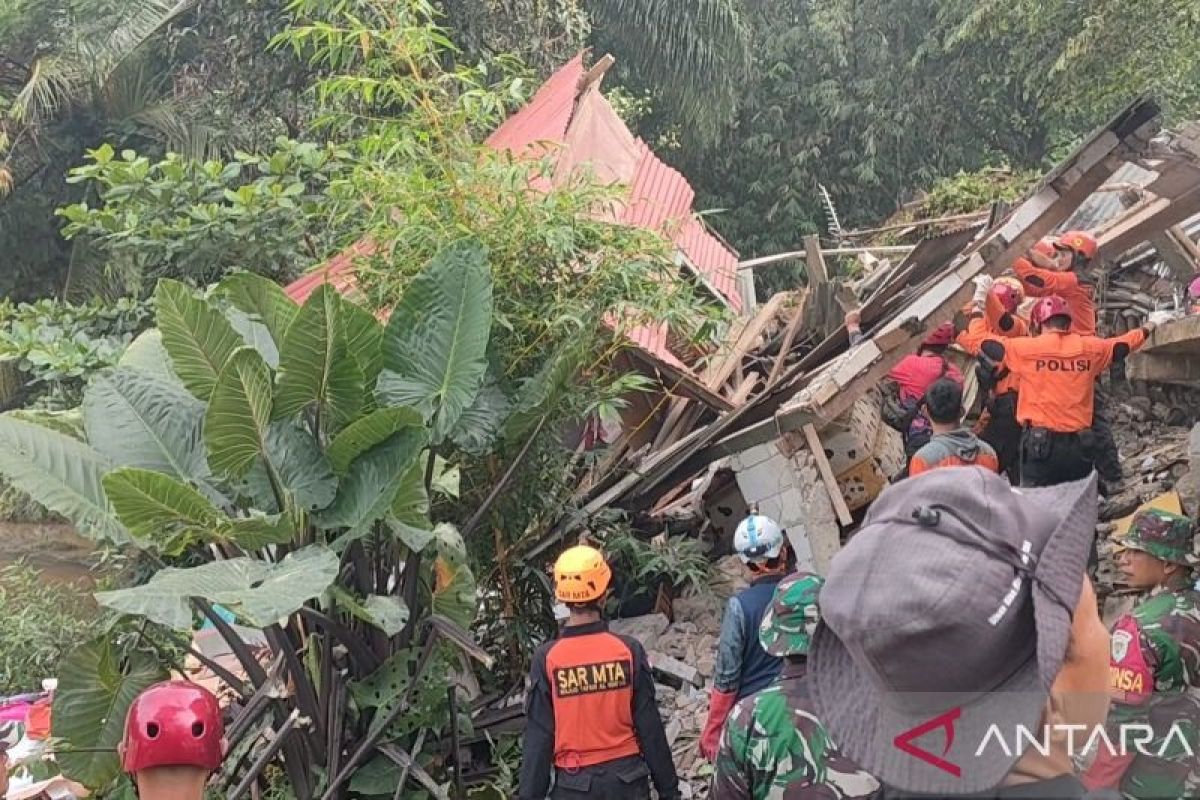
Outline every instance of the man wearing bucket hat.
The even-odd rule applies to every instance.
[[[758,632],[760,623],[768,609],[777,586],[789,570],[789,549],[784,530],[773,520],[754,511],[739,524],[734,536],[733,548],[749,574],[752,584],[728,600],[724,613],[719,638],[708,713],[699,744],[702,756],[710,762],[715,759],[723,725],[736,702],[765,688],[778,676],[782,663],[780,658],[765,652],[759,641]]]
[[[781,675],[770,687],[739,702],[732,711],[721,740],[711,794],[712,800],[761,800],[784,797],[794,800],[823,800],[868,797],[878,788],[878,782],[838,752],[812,709],[807,690],[807,655],[812,634],[819,618],[817,599],[823,579],[811,573],[794,573],[779,584],[758,632],[761,643],[769,654],[785,659]]]
[[[541,645],[533,656],[528,686],[518,797],[522,800],[545,800],[553,773],[552,799],[649,800],[651,778],[662,800],[679,800],[678,778],[655,699],[655,690],[646,651],[635,638],[609,633],[601,611],[611,581],[611,570],[599,550],[582,545],[566,549],[554,564],[555,597],[567,605],[570,615],[557,640]]]
[[[1096,478],[1051,487],[1017,490],[991,471],[968,467],[932,472],[888,487],[873,504],[860,530],[834,559],[820,597],[821,615],[810,654],[810,688],[817,714],[843,753],[883,782],[882,798],[930,795],[942,798],[1084,797],[1086,790],[1074,773],[1072,731],[1094,731],[1102,725],[1107,713],[1107,633],[1099,618],[1095,594],[1084,574],[1096,521]]]
[[[1194,556],[1194,527],[1190,518],[1158,510],[1145,510],[1134,516],[1128,535],[1120,543],[1120,567],[1128,586],[1149,591],[1149,596],[1115,624],[1112,635],[1110,682],[1113,704],[1109,717],[1109,739],[1120,735],[1121,729],[1149,728],[1154,738],[1141,749],[1119,755],[1103,748],[1085,778],[1087,786],[1119,788],[1127,799],[1194,797],[1200,794],[1200,635],[1200,594],[1192,588]]]

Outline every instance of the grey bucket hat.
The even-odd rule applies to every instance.
[[[958,795],[986,790],[999,784],[1020,757],[1021,748],[1012,746],[1019,728],[1040,734],[1044,704],[1065,657],[1074,611],[1081,593],[1096,520],[1096,478],[1048,488],[1014,489],[1002,478],[984,469],[960,467],[933,471],[887,488],[872,506],[860,530],[834,559],[819,599],[822,613],[809,656],[812,695],[818,715],[845,754],[888,785],[909,792]]]

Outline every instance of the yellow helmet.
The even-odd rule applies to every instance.
[[[608,588],[611,578],[611,571],[602,554],[594,548],[587,546],[576,546],[564,551],[557,560],[554,568],[555,586],[555,594],[558,600],[568,603],[585,603],[600,599]]]

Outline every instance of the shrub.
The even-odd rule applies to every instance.
[[[22,562],[0,567],[0,641],[0,696],[37,690],[43,678],[56,676],[59,663],[80,642],[88,638],[98,613],[87,598],[87,594],[80,585],[47,581],[41,571]]]

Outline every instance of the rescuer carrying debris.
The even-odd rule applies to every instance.
[[[775,588],[789,571],[789,549],[784,532],[774,520],[756,513],[752,513],[737,526],[732,547],[750,574],[751,585],[730,599],[725,610],[721,628],[707,718],[700,740],[701,753],[710,762],[716,757],[723,725],[736,702],[763,689],[775,680],[781,669],[781,659],[764,650],[758,635],[759,626],[771,603]]]
[[[205,795],[205,784],[210,774],[220,766],[225,752],[224,729],[220,706],[216,697],[203,687],[187,681],[173,680],[151,686],[135,698],[127,713],[123,740],[119,747],[123,770],[133,777],[140,800],[201,800]]]
[[[680,795],[677,775],[656,703],[654,684],[645,650],[637,640],[608,632],[601,610],[611,581],[611,570],[598,549],[578,545],[563,552],[554,567],[556,598],[568,606],[570,615],[557,640],[541,645],[533,656],[529,680],[519,788],[520,800],[544,800],[549,789],[552,799],[589,798],[608,800],[649,800],[651,778],[660,798],[678,800]]]
[[[1113,701],[1108,720],[1109,741],[1120,743],[1122,728],[1152,730],[1153,738],[1140,748],[1118,754],[1103,745],[1083,780],[1090,788],[1119,788],[1125,797],[1134,799],[1195,797],[1200,791],[1200,644],[1200,593],[1192,587],[1193,569],[1197,562],[1194,550],[1194,527],[1190,518],[1158,510],[1143,510],[1134,517],[1128,534],[1120,542],[1119,566],[1127,586],[1149,592],[1148,597],[1115,624],[1111,637],[1110,689]]]
[[[1070,330],[1072,318],[1069,305],[1063,298],[1051,295],[1038,302],[1031,315],[1031,321],[1041,332],[1039,336],[1009,339],[988,339],[980,345],[980,354],[991,369],[1007,369],[1020,383],[1016,415],[1023,428],[1020,471],[1022,486],[1046,486],[1082,479],[1091,473],[1096,459],[1096,435],[1093,430],[1094,391],[1096,378],[1110,366],[1141,346],[1154,327],[1152,322],[1111,340],[1081,335]]]
[[[925,392],[933,382],[941,378],[947,378],[961,384],[963,379],[958,369],[945,358],[946,349],[953,343],[956,334],[954,324],[948,321],[935,329],[922,343],[916,353],[905,356],[888,374],[884,387],[883,420],[903,435],[906,458],[910,457],[933,437],[930,421],[921,411]],[[844,317],[851,347],[863,340],[860,311],[851,310]]]
[[[912,457],[909,466],[910,477],[938,468],[957,466],[980,466],[995,472],[1001,471],[996,451],[960,423],[964,412],[962,405],[962,387],[953,381],[946,379],[939,379],[930,386],[925,395],[924,409],[932,424],[933,434],[931,440]]]
[[[722,734],[711,792],[710,800],[768,800],[772,798],[827,800],[869,797],[878,787],[878,782],[839,752],[812,709],[807,680],[807,656],[813,632],[819,619],[818,595],[824,579],[812,573],[793,573],[777,586],[771,606],[758,629],[760,643],[768,654],[784,659],[781,675],[767,688],[736,703]]]

